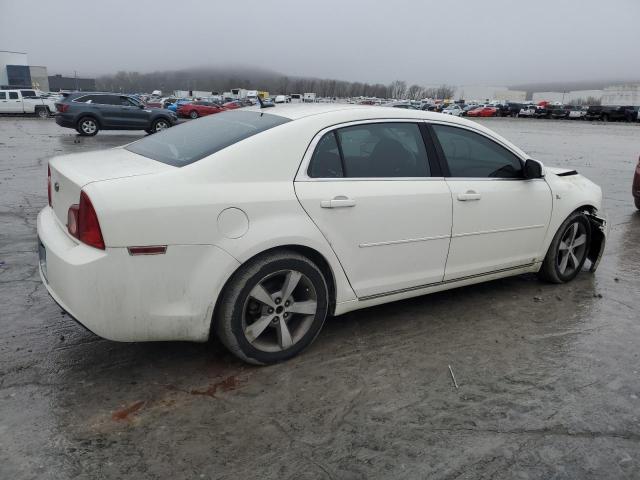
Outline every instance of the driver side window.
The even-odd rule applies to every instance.
[[[451,177],[480,178],[523,178],[523,170],[522,165],[518,157],[497,143],[479,134],[462,128],[440,125],[432,125],[436,134],[449,167]]]

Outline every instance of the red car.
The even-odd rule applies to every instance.
[[[203,101],[195,101],[195,102],[182,105],[177,109],[177,114],[182,117],[189,117],[193,119],[200,117],[217,113],[227,110],[228,109],[215,103]]]
[[[638,163],[636,167],[632,187],[632,194],[634,198],[636,208],[640,210],[640,157]]]
[[[229,101],[231,102],[224,103],[223,106],[224,107],[229,110],[234,109],[240,108],[244,106],[240,101]]]
[[[472,117],[490,117],[497,116],[498,109],[494,107],[484,106],[486,107],[479,107],[475,109],[471,110],[467,112],[467,116]]]

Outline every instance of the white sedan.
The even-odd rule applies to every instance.
[[[442,110],[442,113],[454,116],[462,116],[463,112],[463,110],[459,105],[455,104],[448,106]]]
[[[37,225],[42,279],[53,299],[73,317],[96,334],[115,341],[187,340],[205,341],[215,333],[236,356],[258,365],[290,359],[314,341],[327,317],[375,305],[526,272],[538,272],[543,279],[558,283],[571,281],[588,261],[594,271],[604,248],[606,233],[601,188],[572,170],[546,168],[505,139],[477,123],[437,113],[369,106],[301,104],[229,111],[190,122],[116,149],[57,157],[49,162],[49,204],[39,213]]]

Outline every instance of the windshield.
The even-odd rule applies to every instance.
[[[146,137],[127,146],[127,150],[172,166],[181,167],[195,162],[218,151],[261,132],[290,121],[289,119],[275,115],[252,111],[232,111],[220,113],[174,127]]]

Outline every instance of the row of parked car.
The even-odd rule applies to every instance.
[[[579,106],[550,104],[545,101],[538,104],[527,104],[513,103],[499,104],[471,105],[451,104],[442,108],[441,113],[457,116],[480,117],[494,117],[499,116],[564,119],[575,119],[609,121],[624,121],[631,122],[640,121],[640,112],[638,106]]]

